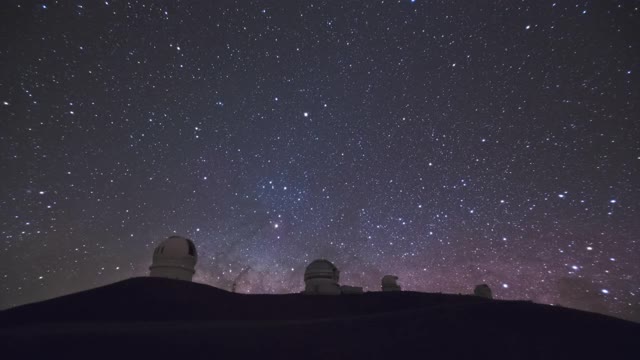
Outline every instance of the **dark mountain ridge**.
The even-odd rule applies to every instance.
[[[53,354],[71,357],[127,358],[139,354],[145,357],[168,358],[185,356],[227,358],[259,357],[306,358],[400,358],[404,357],[520,359],[577,358],[635,358],[640,340],[640,324],[598,314],[522,301],[490,300],[474,296],[409,292],[371,292],[363,294],[332,296],[312,296],[300,294],[270,295],[236,294],[202,284],[151,277],[130,279],[102,287],[37,303],[20,306],[0,312],[0,336],[3,348],[24,358]]]

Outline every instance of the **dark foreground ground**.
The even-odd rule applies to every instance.
[[[161,358],[184,359],[196,358],[219,359],[253,358],[310,359],[446,359],[468,358],[479,359],[640,359],[640,324],[592,313],[526,302],[487,300],[472,296],[408,292],[392,293],[373,292],[360,295],[331,296],[277,295],[249,295],[235,294],[202,284],[155,278],[134,278],[103,287],[42,302],[21,306],[0,312],[0,359],[43,358],[62,359],[75,358],[146,359]]]

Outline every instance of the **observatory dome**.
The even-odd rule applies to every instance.
[[[490,288],[487,284],[480,284],[475,287],[474,291],[474,295],[485,298],[490,299],[492,299],[492,292]]]
[[[305,286],[305,294],[339,295],[341,291],[339,284],[339,271],[336,266],[327,260],[321,259],[311,262],[306,268],[304,276]]]
[[[160,277],[191,281],[195,270],[195,265],[197,261],[197,253],[195,245],[192,240],[179,236],[170,236],[156,247],[153,256],[153,261],[150,270],[150,276],[155,277]]]
[[[310,263],[306,268],[304,278],[305,280],[318,278],[331,279],[337,282],[339,281],[339,272],[337,268],[334,264],[327,260],[323,259],[318,259]]]
[[[382,291],[401,291],[401,288],[399,284],[397,284],[398,277],[393,275],[386,275],[381,279],[381,283]]]

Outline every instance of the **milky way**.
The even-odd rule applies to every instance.
[[[317,257],[331,259],[341,271],[341,283],[379,290],[381,276],[394,273],[405,290],[469,294],[477,283],[489,283],[497,299],[522,299],[595,311],[640,321],[640,163],[639,2],[511,1],[491,2],[447,1],[77,1],[3,2],[0,103],[1,204],[0,307],[6,308],[147,274],[155,244],[174,233],[192,238],[199,249],[196,281],[228,289],[241,271],[238,292],[277,293],[302,291],[304,266]]]

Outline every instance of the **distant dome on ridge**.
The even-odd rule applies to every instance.
[[[393,291],[401,291],[401,288],[399,284],[397,284],[398,277],[393,275],[385,275],[381,280],[381,285],[382,291],[386,292]]]
[[[475,287],[474,291],[474,295],[485,298],[489,299],[493,298],[491,289],[490,288],[487,284],[480,284]]]
[[[153,256],[153,261],[150,270],[150,276],[155,277],[160,277],[191,281],[195,270],[195,265],[197,261],[197,253],[195,245],[192,240],[179,236],[170,236],[156,247]]]

